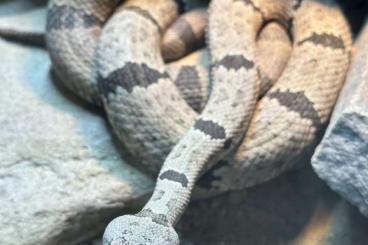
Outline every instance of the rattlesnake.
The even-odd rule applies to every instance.
[[[144,155],[142,163],[154,172],[158,170],[167,154],[171,150],[158,176],[156,187],[151,198],[139,214],[119,217],[109,224],[104,234],[104,244],[178,244],[178,237],[172,226],[179,218],[188,202],[195,180],[208,169],[204,176],[212,181],[201,186],[221,191],[246,187],[271,178],[288,169],[304,149],[312,144],[319,129],[326,123],[343,81],[348,66],[351,41],[348,26],[338,7],[331,1],[307,1],[303,2],[290,0],[275,1],[261,0],[212,0],[209,10],[208,38],[211,60],[211,85],[209,98],[201,113],[197,114],[186,102],[166,71],[160,52],[161,34],[176,17],[178,5],[172,0],[129,0],[115,10],[118,1],[62,0],[51,0],[49,7],[47,34],[47,43],[55,69],[69,87],[88,101],[99,104],[101,100],[114,131],[134,155]],[[288,63],[280,78],[257,104],[257,99],[271,83],[264,79],[260,82],[262,72],[255,63],[257,33],[268,20],[276,20],[284,25],[292,22],[293,49]],[[225,157],[219,165],[214,164]]]

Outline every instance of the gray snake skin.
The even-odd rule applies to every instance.
[[[247,187],[267,180],[278,175],[292,166],[298,156],[315,140],[317,132],[327,121],[345,76],[348,67],[351,42],[349,28],[339,8],[331,1],[301,1],[285,0],[280,1],[258,0],[213,0],[209,8],[207,37],[211,63],[209,92],[204,88],[198,93],[202,96],[190,106],[193,99],[188,96],[186,101],[183,87],[173,81],[167,70],[176,69],[165,66],[161,52],[161,36],[178,15],[178,4],[172,0],[128,0],[117,6],[119,1],[51,0],[49,7],[46,41],[55,69],[68,88],[90,102],[103,105],[114,131],[134,155],[142,155],[142,164],[153,172],[160,170],[153,196],[138,214],[118,217],[110,223],[104,234],[104,244],[179,244],[179,239],[173,227],[185,209],[196,180],[202,175],[208,181],[201,185],[198,191],[206,194],[209,190],[219,192]],[[276,20],[284,25],[292,24],[293,45],[289,60],[281,65],[279,71],[271,75],[268,66],[262,68],[262,61],[256,54],[268,51],[257,51],[257,38],[262,27],[268,20]],[[271,24],[271,28],[278,28],[279,24]],[[286,51],[285,58],[279,58],[286,61],[289,55]]]

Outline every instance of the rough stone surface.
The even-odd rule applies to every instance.
[[[6,16],[8,16],[25,12],[36,9],[40,7],[44,7],[46,4],[48,0],[2,0],[0,6],[0,15],[1,17]]]
[[[14,32],[31,33],[39,34],[41,35],[45,33],[46,23],[46,15],[47,11],[45,7],[38,7],[24,12],[11,15],[12,14],[6,15],[0,15],[0,30],[10,30]]]
[[[6,1],[0,4],[0,36],[9,40],[41,46],[45,45],[44,44],[44,37],[46,26],[46,16],[47,10],[44,1],[19,1]]]
[[[1,61],[0,70],[0,225],[0,244],[13,245],[48,244],[75,244],[102,231],[108,222],[115,217],[122,214],[124,209],[136,207],[135,203],[152,190],[152,180],[125,163],[115,145],[103,117],[85,107],[74,98],[62,94],[63,89],[49,76],[50,62],[46,51],[10,43],[0,40]]]
[[[339,193],[344,197],[357,206],[364,215],[368,217],[368,96],[368,49],[366,45],[368,41],[368,24],[363,31],[356,44],[355,53],[346,82],[338,101],[329,126],[323,140],[317,149],[313,157],[312,164],[318,175],[328,183],[331,188]]]

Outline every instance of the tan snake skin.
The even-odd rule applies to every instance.
[[[346,21],[337,7],[320,1],[306,1],[302,3],[291,1],[212,0],[209,12],[209,32],[208,37],[211,60],[211,87],[208,101],[199,115],[185,102],[178,88],[167,73],[160,51],[160,41],[163,32],[176,17],[177,6],[174,0],[129,0],[117,9],[100,32],[105,21],[116,7],[114,1],[56,0],[50,3],[47,38],[47,43],[56,69],[69,87],[90,101],[97,101],[101,98],[115,132],[135,154],[147,154],[147,160],[151,159],[152,165],[146,165],[155,172],[163,163],[154,163],[155,159],[161,159],[176,145],[169,154],[160,172],[152,198],[138,214],[119,217],[107,227],[104,237],[104,244],[179,244],[178,236],[172,227],[179,218],[188,202],[195,181],[204,170],[210,168],[205,175],[210,181],[209,186],[220,191],[241,188],[266,180],[289,168],[295,158],[315,139],[317,131],[327,120],[347,70],[351,41]],[[279,80],[256,105],[257,99],[269,82],[261,83],[258,77],[265,77],[256,65],[256,41],[258,33],[265,21],[275,19],[282,23],[292,23],[293,49],[288,63]],[[213,165],[230,151],[235,153],[234,159],[229,155],[218,164]]]
[[[174,22],[163,36],[162,43],[163,46],[162,53],[164,60],[169,61],[175,60],[183,56],[184,54],[189,53],[199,48],[204,45],[204,36],[205,26],[207,23],[207,11],[203,9],[197,9],[199,10],[194,10],[187,13],[183,14],[179,21]]]

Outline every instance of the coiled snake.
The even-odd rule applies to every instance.
[[[104,244],[179,244],[178,236],[172,226],[176,223],[186,207],[196,180],[203,174],[198,192],[204,194],[242,188],[267,180],[281,173],[292,166],[298,156],[315,140],[317,132],[327,121],[345,76],[348,65],[351,42],[348,25],[338,7],[333,1],[255,0],[214,0],[210,3],[207,41],[211,60],[211,83],[208,100],[205,104],[206,90],[205,86],[185,92],[185,83],[189,76],[181,76],[176,85],[166,70],[174,69],[165,67],[160,48],[161,36],[178,14],[178,3],[173,0],[126,0],[120,7],[118,0],[50,0],[47,26],[47,44],[56,71],[70,89],[88,101],[103,105],[113,129],[132,154],[140,157],[142,163],[153,172],[160,170],[153,196],[138,214],[118,217],[109,224],[104,235]],[[292,28],[293,47],[285,69],[281,71],[288,57],[280,59],[256,59],[257,49],[256,41],[262,26],[280,29],[278,24],[265,24],[272,20]],[[196,39],[196,32],[188,23],[178,25],[184,30],[183,39]],[[163,52],[170,52],[176,44],[169,45],[164,41]],[[269,69],[276,66],[273,62],[278,62],[276,75],[268,76]],[[280,77],[270,90],[266,90],[279,75]],[[176,59],[175,55],[163,55],[169,59]],[[200,102],[192,103],[194,94]],[[190,70],[179,65],[184,72]]]

